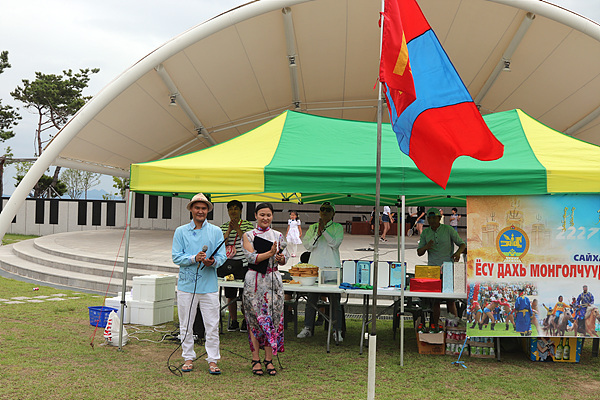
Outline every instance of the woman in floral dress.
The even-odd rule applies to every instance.
[[[284,237],[281,233],[270,228],[273,217],[273,206],[269,203],[262,203],[256,206],[255,214],[257,223],[257,227],[251,231],[245,232],[243,236],[243,242],[244,252],[249,262],[249,269],[245,277],[243,304],[248,329],[250,348],[252,355],[252,372],[256,375],[263,375],[259,352],[259,349],[264,349],[265,355],[264,362],[268,375],[276,375],[277,371],[272,363],[273,355],[284,351],[283,321],[284,295],[281,276],[278,270],[278,265],[284,265],[289,258]]]

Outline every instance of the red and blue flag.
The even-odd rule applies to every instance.
[[[504,148],[487,127],[469,93],[415,0],[386,0],[385,5],[383,26],[382,53],[380,63],[380,80],[383,84],[393,129],[396,134],[401,151],[408,155],[428,178],[445,189],[448,182],[454,160],[460,156],[469,156],[482,161],[491,161],[502,157]]]

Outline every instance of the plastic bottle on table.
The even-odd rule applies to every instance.
[[[563,354],[563,339],[561,336],[559,344],[556,348],[555,352],[555,356],[554,359],[558,361],[558,360],[562,360]]]
[[[569,338],[565,338],[565,343],[563,349],[563,355],[562,359],[566,361],[569,360],[570,360],[570,348],[569,343],[570,339]]]

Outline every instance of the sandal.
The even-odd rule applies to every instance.
[[[267,374],[271,376],[275,376],[277,373],[277,372],[273,365],[272,360],[266,360],[265,358],[264,362],[266,369]],[[272,367],[273,368],[269,368],[268,365],[271,365]]]
[[[185,362],[181,368],[182,372],[191,372],[193,368],[193,364],[191,363],[187,364]]]
[[[259,376],[263,376],[264,374],[262,367],[260,359],[258,360],[251,360],[252,366],[252,373],[255,375]],[[258,364],[259,365],[261,365],[261,368],[259,369],[255,369],[254,366]]]
[[[220,369],[215,362],[211,362],[210,364],[209,362],[209,374],[215,375],[219,375],[221,374],[221,370]]]

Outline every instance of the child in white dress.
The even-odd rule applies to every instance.
[[[297,245],[302,243],[301,237],[302,235],[301,222],[298,218],[298,214],[294,211],[290,211],[290,218],[288,221],[288,228],[286,234],[286,239],[291,251],[290,252],[292,257],[296,257]]]

